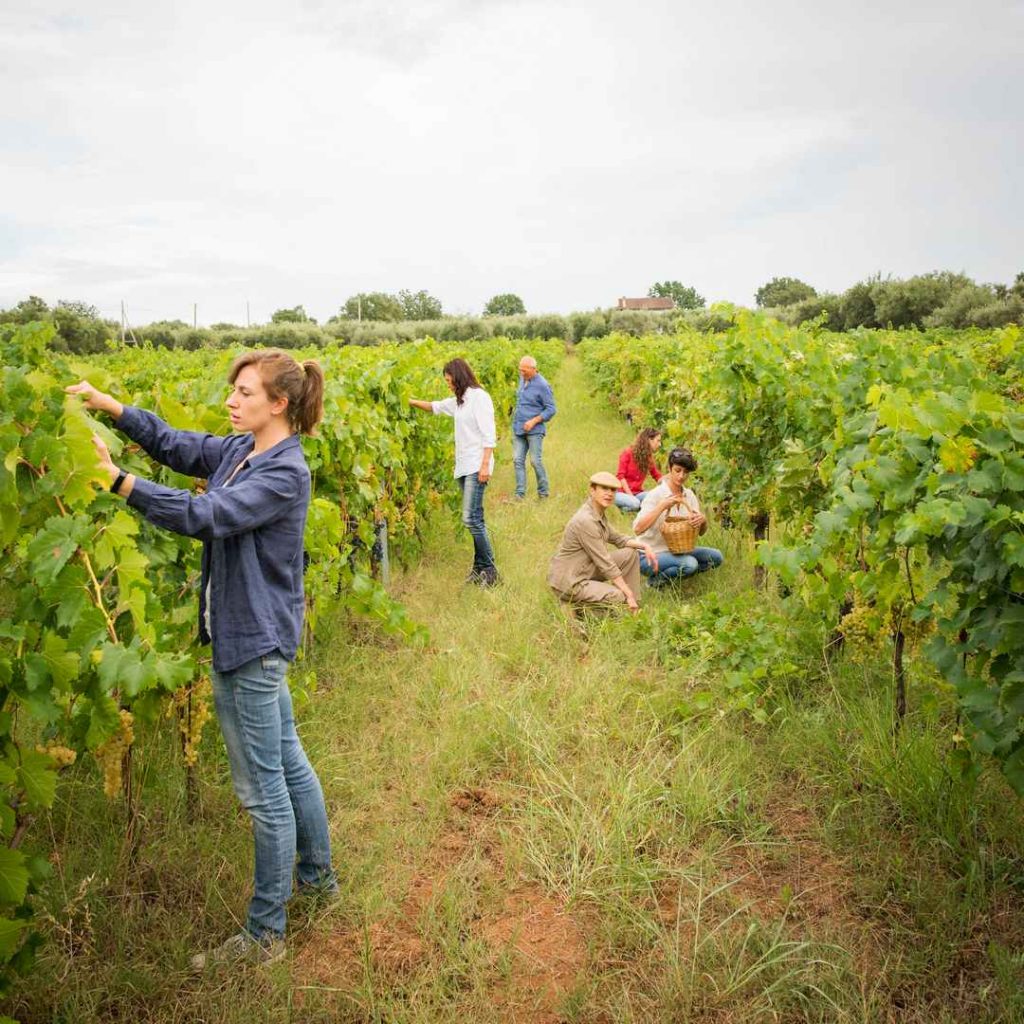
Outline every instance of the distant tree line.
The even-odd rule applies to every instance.
[[[60,300],[52,308],[39,296],[30,296],[9,309],[0,311],[0,323],[22,324],[34,321],[52,321],[56,327],[57,333],[51,344],[58,351],[80,354],[93,354],[105,351],[109,340],[119,334],[120,326],[116,321],[102,319],[97,308],[84,302]]]
[[[964,274],[949,272],[933,272],[904,279],[882,278],[879,274],[856,284],[841,294],[827,293],[818,294],[813,287],[795,278],[778,277],[759,288],[756,294],[757,306],[773,311],[780,319],[792,324],[818,319],[827,329],[845,331],[859,327],[928,328],[998,327],[1011,323],[1024,323],[1024,273],[1018,273],[1013,284],[978,284]]]
[[[274,345],[292,348],[319,346],[332,342],[363,345],[428,337],[456,341],[503,336],[515,338],[559,337],[571,342],[618,332],[635,335],[670,332],[683,325],[701,331],[725,331],[732,323],[728,310],[706,304],[696,289],[671,279],[651,285],[648,295],[673,298],[677,309],[668,312],[604,309],[560,315],[528,315],[521,297],[512,293],[497,294],[485,305],[482,317],[444,315],[440,301],[425,291],[375,292],[355,294],[322,326],[299,305],[274,311],[268,324],[243,327],[226,322],[199,329],[181,320],[163,320],[132,328],[135,341],[162,347],[191,349]],[[844,331],[860,327],[929,328],[999,327],[1009,323],[1024,323],[1024,272],[1017,275],[1012,285],[978,284],[961,273],[935,272],[901,280],[876,276],[856,284],[841,294],[817,293],[811,285],[792,277],[775,277],[756,291],[756,304],[791,325],[813,320],[832,330]],[[122,333],[119,322],[102,318],[95,307],[83,302],[60,300],[52,307],[36,295],[0,312],[0,324],[50,320],[58,329],[52,345],[60,351],[85,355],[104,351]]]
[[[415,292],[401,290],[395,294],[380,292],[359,293],[347,299],[337,314],[328,320],[328,324],[349,320],[392,323],[432,321],[441,319],[445,316],[440,300],[423,290]],[[527,309],[521,298],[512,292],[493,296],[484,306],[483,316],[509,316],[525,314]]]
[[[172,349],[228,348],[278,346],[291,349],[322,346],[333,343],[364,345],[412,341],[428,336],[443,341],[467,341],[497,337],[522,338],[560,338],[570,343],[615,332],[636,335],[671,332],[682,322],[699,330],[721,330],[729,327],[729,318],[703,310],[672,315],[656,312],[608,309],[562,315],[552,314],[521,314],[449,317],[424,321],[361,321],[337,317],[320,326],[311,319],[271,319],[270,323],[246,327],[223,322],[207,327],[195,327],[181,320],[163,320],[133,327],[133,336],[139,343]],[[95,318],[87,331],[78,330],[56,337],[52,344],[62,351],[82,353],[104,352],[112,341],[120,337],[120,323]],[[0,312],[0,332],[4,322],[27,322],[31,320],[50,320],[68,327],[74,322],[64,316],[55,321],[54,312],[40,299]]]

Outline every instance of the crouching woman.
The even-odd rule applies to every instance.
[[[298,435],[312,433],[323,415],[323,373],[314,360],[300,364],[283,350],[265,349],[245,353],[233,363],[228,379],[232,389],[226,401],[234,434],[222,436],[175,430],[150,412],[123,404],[84,381],[66,390],[82,397],[87,408],[108,413],[119,428],[158,462],[182,474],[208,480],[205,494],[171,488],[120,470],[99,438],[93,439],[111,479],[111,490],[158,527],[203,541],[198,633],[203,643],[212,643],[212,675],[215,704],[229,759],[235,793],[251,816],[255,848],[254,889],[244,929],[214,950],[192,957],[193,969],[240,959],[264,963],[283,957],[287,907],[296,874],[300,891],[329,894],[338,888],[332,868],[327,817],[322,790],[296,732],[286,672],[298,649],[304,613],[303,540],[310,495],[310,476]]]

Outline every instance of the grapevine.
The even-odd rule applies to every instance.
[[[191,696],[192,712],[179,727],[187,771],[194,765],[203,724],[209,718],[209,690],[196,641],[198,561],[195,541],[158,530],[109,493],[91,439],[98,432],[124,469],[167,485],[201,492],[205,485],[154,464],[63,391],[66,385],[85,378],[129,404],[150,409],[175,428],[228,434],[224,381],[233,353],[177,352],[122,348],[102,357],[75,359],[51,351],[52,325],[36,324],[0,327],[0,772],[0,854],[11,882],[0,895],[0,989],[9,963],[29,966],[29,915],[23,904],[45,876],[45,858],[30,858],[18,850],[37,813],[53,804],[59,770],[80,770],[86,750],[100,766],[105,793],[134,799],[126,771],[138,722],[154,723]],[[408,637],[422,632],[371,577],[370,553],[376,521],[388,521],[399,558],[416,549],[416,523],[437,504],[453,503],[450,424],[414,416],[406,404],[412,394],[444,393],[440,369],[451,355],[468,355],[503,417],[511,411],[522,344],[499,339],[468,346],[423,342],[366,349],[339,346],[298,354],[319,359],[326,371],[325,417],[319,436],[303,442],[314,485],[306,532],[307,644],[337,610],[373,617],[383,629]],[[560,357],[561,343],[532,341],[529,347],[549,369]]]
[[[1024,654],[1024,421],[1019,402],[1024,353],[1018,326],[995,331],[923,332],[866,331],[832,335],[814,324],[791,329],[761,314],[739,312],[724,334],[630,339],[613,336],[584,342],[583,356],[594,386],[631,415],[664,427],[669,441],[697,448],[710,502],[732,524],[752,523],[761,535],[771,522],[773,542],[758,545],[760,566],[775,571],[796,600],[837,629],[851,658],[867,657],[868,647],[890,643],[897,722],[906,708],[906,657],[923,656],[956,691],[964,724],[962,734],[979,754],[992,755],[1018,793],[1024,794],[1024,704],[1020,699]]]

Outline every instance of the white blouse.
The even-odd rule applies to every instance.
[[[464,393],[462,405],[458,405],[454,395],[446,399],[430,402],[434,414],[452,416],[455,421],[455,467],[454,474],[456,478],[480,471],[484,448],[491,448],[490,469],[493,473],[494,459],[493,450],[496,446],[496,430],[493,403],[487,392],[478,387],[470,387]]]

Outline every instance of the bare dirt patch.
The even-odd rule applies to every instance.
[[[348,990],[355,988],[363,974],[363,945],[359,932],[350,928],[336,932],[328,931],[319,933],[298,950],[292,963],[293,981],[296,988],[296,1005],[301,1008],[304,1004],[305,989]]]
[[[452,806],[460,810],[472,813],[481,813],[486,814],[493,813],[503,805],[503,800],[496,794],[490,790],[480,787],[473,787],[460,790],[453,794],[451,798]]]
[[[355,988],[368,969],[396,978],[407,978],[445,953],[432,942],[426,917],[434,900],[453,882],[474,887],[481,902],[465,923],[469,938],[482,941],[489,951],[493,973],[492,1000],[504,1019],[525,1024],[557,1024],[561,1002],[579,985],[586,962],[585,934],[577,918],[568,913],[563,903],[534,885],[522,884],[495,899],[493,890],[502,888],[505,870],[495,819],[507,801],[494,790],[473,786],[451,793],[452,818],[409,881],[400,906],[362,927],[347,926],[311,936],[294,958],[293,975],[300,998],[304,987],[340,994]]]
[[[563,999],[577,986],[586,963],[586,943],[581,927],[560,902],[545,894],[537,887],[525,886],[507,895],[500,909],[480,923],[479,934],[494,951],[511,955],[509,973],[495,989],[495,1000],[507,1010],[508,1019],[536,1024],[553,1024],[561,1019],[559,1007]]]
[[[854,887],[847,867],[815,837],[814,819],[807,809],[794,806],[774,808],[771,818],[775,838],[766,843],[736,847],[725,856],[723,867],[735,881],[730,891],[734,899],[750,904],[752,910],[762,916],[776,918],[786,912],[791,919],[810,922],[850,920]]]
[[[738,844],[718,853],[713,862],[700,869],[704,881],[696,885],[696,864],[684,868],[688,878],[668,880],[655,888],[656,912],[665,928],[676,930],[681,947],[693,949],[697,916],[706,928],[739,909],[741,914],[734,927],[746,927],[745,921],[752,917],[766,924],[783,921],[790,936],[815,937],[825,941],[838,941],[866,970],[876,960],[881,937],[875,924],[857,909],[855,876],[848,866],[817,838],[818,831],[812,811],[790,803],[770,808],[771,833],[764,842]]]

